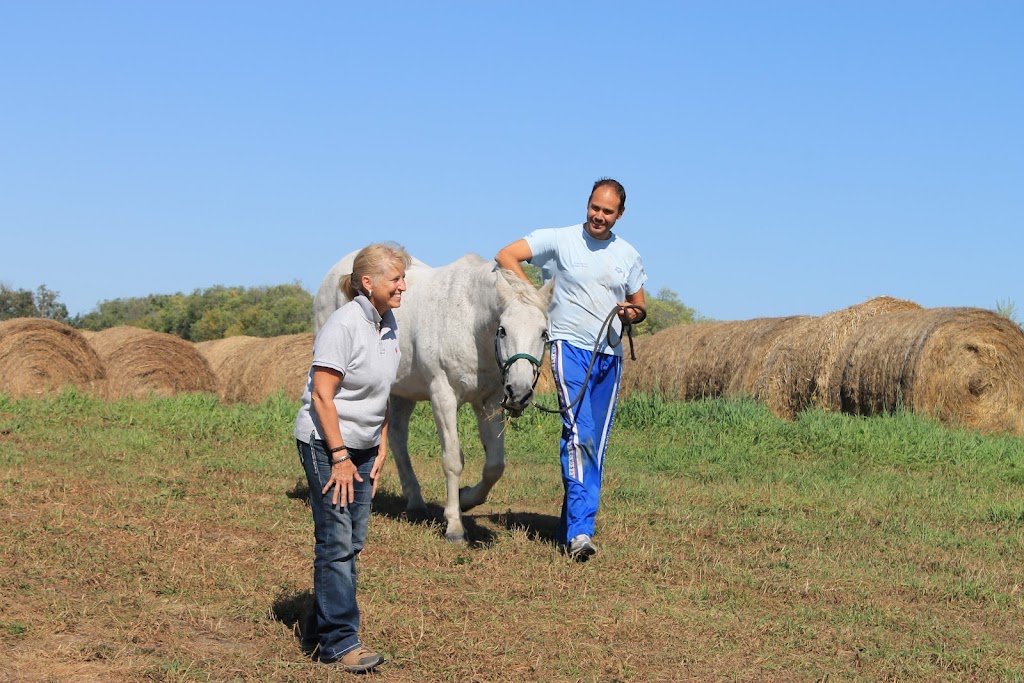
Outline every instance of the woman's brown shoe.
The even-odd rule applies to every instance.
[[[351,673],[365,673],[371,671],[385,661],[383,656],[361,645],[333,662],[336,665]]]

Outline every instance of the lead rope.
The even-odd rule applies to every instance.
[[[646,317],[646,311],[644,307],[633,304],[614,307],[605,319],[596,340],[592,353],[592,357],[579,393],[573,401],[563,408],[559,409],[548,408],[534,401],[532,405],[543,412],[555,414],[564,414],[569,412],[581,399],[589,382],[601,343],[603,337],[607,337],[608,346],[614,348],[620,345],[622,341],[622,336],[620,333],[618,340],[613,340],[611,336],[613,331],[612,323],[617,316],[620,309],[633,309],[639,312],[638,317],[630,322],[623,323],[623,328],[629,341],[630,354],[631,360],[636,361],[634,348],[632,328],[634,324],[640,324]]]

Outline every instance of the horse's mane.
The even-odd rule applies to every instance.
[[[546,313],[548,309],[548,304],[541,295],[538,289],[529,283],[525,282],[509,270],[495,266],[495,271],[500,276],[507,274],[506,279],[512,287],[518,300],[522,303],[535,306]]]
[[[471,268],[478,267],[487,269],[498,277],[503,277],[511,287],[518,302],[536,307],[546,313],[548,308],[548,303],[537,288],[531,284],[523,281],[511,271],[499,267],[494,260],[488,260],[474,253],[468,253],[451,263],[447,267],[460,267]]]

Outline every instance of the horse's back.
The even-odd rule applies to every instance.
[[[403,294],[401,306],[393,311],[398,323],[402,358],[392,393],[414,400],[429,400],[432,383],[443,379],[462,400],[494,382],[488,364],[482,378],[479,356],[487,351],[490,340],[477,339],[478,318],[492,316],[494,312],[479,310],[493,307],[494,279],[494,263],[471,252],[446,265],[434,268],[415,258],[406,273],[407,291]],[[336,263],[323,280],[314,300],[314,333],[318,331],[334,311],[348,301],[339,287],[341,279],[350,273],[357,252],[351,252]]]

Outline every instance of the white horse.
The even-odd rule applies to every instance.
[[[447,483],[445,539],[454,542],[466,542],[461,513],[483,503],[505,469],[502,407],[517,417],[529,404],[547,339],[547,311],[552,296],[553,280],[539,290],[473,253],[441,268],[432,268],[415,259],[406,274],[408,289],[396,311],[402,357],[390,400],[389,441],[411,517],[426,515],[426,506],[408,454],[408,425],[416,401],[430,400],[442,448],[442,464]],[[480,482],[472,487],[458,488],[465,461],[457,435],[457,408],[467,402],[473,406],[486,457]],[[351,271],[355,251],[331,267],[314,300],[314,331],[345,301],[338,282]]]

